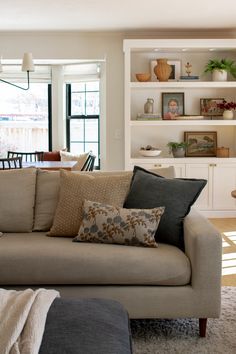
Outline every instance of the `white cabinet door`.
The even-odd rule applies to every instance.
[[[174,164],[170,163],[141,163],[137,165],[145,169],[150,170],[148,169],[164,168],[168,167],[173,166],[175,170],[175,177],[178,178],[184,178],[185,176],[185,164],[173,163]],[[130,169],[132,170],[132,165]]]
[[[190,164],[186,164],[186,178],[193,178],[206,179],[207,183],[194,205],[196,207],[201,210],[207,210],[212,209],[212,168],[210,164],[206,163],[194,163]]]
[[[231,196],[231,192],[236,189],[236,164],[232,163],[226,164],[228,163],[218,163],[213,169],[213,210],[236,210],[236,199]]]

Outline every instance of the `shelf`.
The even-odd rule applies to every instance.
[[[135,89],[155,89],[159,88],[163,89],[168,88],[174,89],[175,88],[236,88],[236,81],[217,82],[213,81],[190,81],[192,82],[186,81],[169,81],[167,82],[130,82],[130,88]]]
[[[178,164],[189,163],[204,163],[202,162],[209,163],[215,163],[219,162],[230,163],[236,163],[236,157],[223,158],[215,157],[185,157],[181,158],[167,157],[162,157],[158,156],[156,157],[131,157],[130,159],[130,163],[135,164],[175,164],[180,163]]]
[[[153,50],[157,48],[161,51],[162,50],[170,50],[173,52],[182,52],[182,48],[187,48],[190,52],[194,51],[201,52],[202,50],[209,51],[210,48],[213,48],[219,51],[222,50],[230,50],[235,51],[236,45],[236,39],[224,38],[225,39],[219,39],[128,39],[124,40],[123,44],[123,48],[124,52],[129,51],[134,52],[138,51],[138,52],[142,51],[143,52]]]
[[[208,120],[205,119],[201,120],[160,120],[152,121],[154,120],[148,121],[141,121],[131,120],[130,122],[130,126],[180,126],[200,126],[198,125],[205,126],[236,126],[236,119],[230,120],[223,120],[225,119],[219,120]]]

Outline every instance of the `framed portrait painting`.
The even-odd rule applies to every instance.
[[[172,93],[171,92],[165,93],[163,91],[162,96],[162,118],[165,120],[172,120],[177,119],[176,117],[185,115],[184,114],[184,92]]]
[[[224,102],[224,98],[201,98],[200,101],[200,114],[204,116],[211,116],[209,117],[216,116],[222,116],[223,114],[223,109],[219,108],[217,105]]]
[[[217,143],[217,132],[215,131],[199,131],[197,132],[185,132],[184,135],[184,139],[187,144],[186,152],[185,156],[190,157],[215,157],[216,155]]]

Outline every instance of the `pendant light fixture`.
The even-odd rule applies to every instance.
[[[33,60],[32,53],[24,53],[23,59],[22,62],[22,70],[23,72],[27,72],[27,87],[23,87],[10,82],[6,80],[0,79],[0,81],[8,84],[23,90],[28,90],[30,85],[29,74],[29,73],[34,71],[34,65]],[[0,59],[0,72],[2,72],[2,64]]]

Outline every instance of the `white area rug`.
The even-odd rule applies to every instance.
[[[207,335],[204,339],[199,337],[198,319],[161,320],[132,320],[131,325],[133,344],[133,350],[134,354],[163,354],[167,353],[186,354],[236,354],[236,287],[222,287],[222,309],[220,319],[208,319],[207,328]]]

